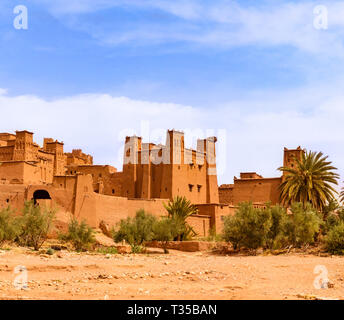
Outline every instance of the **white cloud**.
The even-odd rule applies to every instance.
[[[218,159],[226,159],[225,173],[220,177],[220,183],[231,183],[234,176],[243,171],[256,171],[266,176],[275,176],[279,174],[276,170],[282,163],[283,147],[294,148],[300,145],[308,149],[325,152],[339,169],[344,180],[344,127],[342,123],[344,116],[344,95],[335,95],[330,99],[326,98],[329,93],[321,94],[318,90],[314,97],[308,96],[308,90],[304,90],[304,96],[298,92],[267,94],[257,99],[258,95],[248,95],[240,101],[233,102],[214,108],[205,109],[175,104],[133,100],[126,97],[115,97],[105,94],[89,94],[73,96],[52,100],[48,100],[35,96],[16,96],[0,95],[1,131],[13,131],[19,129],[33,130],[36,134],[34,139],[41,144],[44,137],[51,137],[65,141],[65,149],[81,148],[95,156],[95,162],[111,164],[121,169],[121,154],[124,135],[141,134],[141,120],[145,121],[143,127],[149,122],[151,138],[144,129],[143,136],[145,141],[163,142],[167,129],[193,130],[198,129],[205,135],[205,130],[212,129],[218,134],[220,129],[227,129],[227,142],[219,140]],[[288,106],[302,104],[306,101],[314,106],[311,110],[292,109]],[[279,107],[265,112],[258,107],[265,104],[278,105]],[[153,139],[154,131],[161,139]]]

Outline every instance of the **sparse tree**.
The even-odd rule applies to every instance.
[[[18,234],[18,229],[14,215],[14,212],[8,207],[9,208],[2,209],[0,212],[0,248],[5,242],[9,241],[13,241],[16,237]]]
[[[291,211],[292,213],[289,217],[285,231],[290,243],[298,247],[314,243],[316,239],[316,235],[319,233],[322,222],[319,212],[310,204],[297,203],[293,203],[291,207]]]
[[[156,221],[156,218],[150,214],[148,214],[142,209],[135,214],[137,215],[133,218],[129,217],[120,221],[118,230],[113,232],[113,237],[115,242],[120,242],[124,240],[132,247],[132,252],[139,252],[140,247],[147,241],[151,241],[154,235],[152,230],[153,226]]]
[[[32,246],[36,251],[39,250],[48,237],[48,235],[52,228],[56,210],[43,207],[36,205],[31,201],[24,204],[23,215],[17,219],[18,226],[19,230],[17,241],[22,245],[28,246]]]
[[[85,221],[78,222],[77,218],[72,218],[69,224],[67,234],[62,234],[59,236],[61,240],[68,241],[70,241],[73,245],[76,251],[81,251],[88,250],[93,243],[95,242],[94,231]]]
[[[272,227],[273,223],[270,211],[265,209],[257,209],[253,207],[252,203],[241,203],[234,216],[226,216],[224,223],[224,237],[225,241],[232,242],[234,249],[239,249],[242,247],[255,250],[261,247],[265,246],[267,238]]]
[[[167,249],[167,245],[169,241],[171,241],[183,231],[181,225],[177,223],[174,219],[168,218],[162,218],[161,220],[157,221],[156,222],[153,226],[153,234],[154,232],[153,240],[157,240],[157,241],[161,242],[162,246],[164,250],[164,253],[169,253]]]

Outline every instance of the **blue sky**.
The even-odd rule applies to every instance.
[[[80,147],[93,154],[97,163],[109,163],[121,168],[121,138],[126,133],[140,133],[149,120],[150,131],[144,130],[144,140],[163,140],[163,130],[174,128],[207,134],[207,129],[224,138],[219,142],[220,172],[219,183],[228,183],[242,171],[257,171],[265,176],[275,176],[277,167],[281,165],[283,147],[295,148],[299,145],[312,150],[321,150],[329,154],[344,176],[343,84],[344,54],[344,1],[283,1],[171,0],[2,0],[0,5],[0,106],[2,110],[1,131],[11,131],[25,128],[36,132],[36,140],[40,143],[45,135],[64,140],[67,148]],[[29,21],[28,30],[16,30],[13,26],[13,8],[18,4],[27,5]],[[318,4],[325,5],[328,11],[328,27],[325,31],[314,28],[314,9]]]

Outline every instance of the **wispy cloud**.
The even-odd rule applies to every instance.
[[[224,48],[250,45],[273,46],[290,46],[309,53],[333,55],[344,57],[344,48],[342,42],[344,35],[344,3],[337,1],[325,1],[329,14],[329,30],[316,30],[313,26],[314,16],[313,9],[319,2],[313,1],[287,2],[283,1],[261,1],[249,6],[234,1],[222,0],[217,1],[185,0],[100,0],[96,1],[86,0],[34,0],[34,2],[45,6],[53,14],[63,20],[68,21],[69,26],[87,32],[96,39],[107,45],[117,45],[125,43],[134,44],[146,44],[170,42],[180,42]],[[172,23],[166,23],[162,20],[157,22],[147,20],[129,24],[128,28],[123,28],[113,23],[114,28],[98,23],[93,23],[88,20],[90,14],[103,10],[115,9],[140,10],[157,10],[178,18]],[[67,19],[69,15],[74,15],[73,20]]]

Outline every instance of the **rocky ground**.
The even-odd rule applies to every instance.
[[[151,249],[145,254],[104,254],[76,253],[63,250],[50,255],[36,253],[25,248],[11,248],[11,250],[0,250],[0,299],[193,299],[344,299],[344,257],[320,257],[312,255],[290,254],[275,256],[236,256],[216,255],[209,252],[186,253],[172,250],[167,256],[159,249]],[[316,267],[323,273],[326,267],[330,281],[327,289],[315,289],[314,281],[319,274],[313,273]],[[27,271],[28,286],[18,291],[14,285],[15,278],[19,287],[24,273],[15,273],[16,266],[24,266]]]

